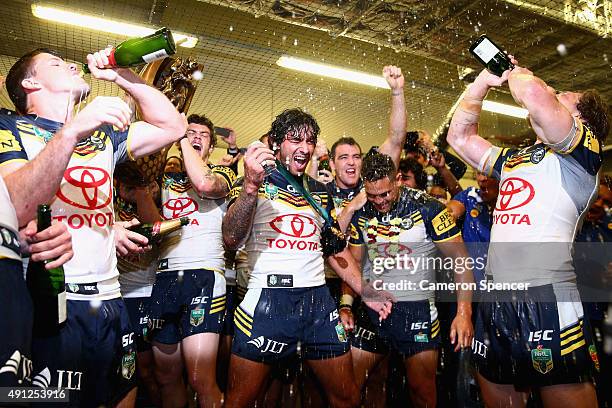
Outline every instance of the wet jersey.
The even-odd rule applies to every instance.
[[[352,225],[358,233],[351,235],[350,245],[365,245],[368,258],[372,266],[372,279],[382,279],[383,283],[402,284],[402,289],[392,291],[399,302],[432,299],[435,292],[421,289],[420,283],[424,281],[431,283],[435,282],[435,273],[438,266],[434,260],[438,252],[436,244],[462,235],[452,216],[443,204],[421,191],[401,186],[398,199],[389,212],[385,214],[378,212],[370,202],[353,216]],[[385,260],[390,258],[395,259],[391,266],[383,265]],[[408,289],[407,282],[412,282],[412,289]]]
[[[174,219],[182,217],[190,217],[190,223],[165,238],[160,246],[160,258],[158,271],[174,270],[205,269],[213,270],[223,274],[225,264],[223,243],[221,229],[222,220],[227,210],[226,198],[210,199],[199,196],[193,187],[186,172],[178,173],[165,173],[162,182],[162,214],[165,219]],[[230,168],[223,166],[215,166],[208,164],[214,175],[220,175],[230,189],[236,177]]]
[[[0,259],[6,258],[10,259],[21,260],[19,251],[18,230],[18,221],[14,207],[11,201],[9,193],[2,177],[0,177]],[[2,141],[2,131],[0,131],[0,153],[4,148]]]
[[[276,170],[264,180],[258,191],[257,206],[252,227],[245,246],[247,251],[250,276],[248,288],[314,287],[325,284],[322,250],[320,242],[321,229],[324,224],[323,218],[317,213],[300,193]],[[309,191],[314,199],[330,213],[333,205],[325,185],[305,175]],[[242,182],[235,185],[230,194],[230,205],[239,195],[242,189]],[[298,178],[298,182],[302,183],[303,178]]]
[[[481,170],[500,179],[499,193],[494,212],[487,268],[487,272],[497,282],[528,282],[532,287],[561,282],[573,281],[575,277],[570,249],[580,220],[597,192],[598,174],[602,161],[600,144],[587,126],[576,120],[576,135],[571,145],[566,149],[556,151],[541,142],[523,149],[504,149],[497,147],[491,147]]]
[[[120,296],[116,260],[113,227],[113,173],[115,165],[131,157],[129,150],[129,131],[119,131],[110,126],[104,125],[99,128],[90,136],[75,147],[59,188],[51,204],[53,220],[65,222],[72,235],[74,257],[64,265],[66,283],[84,284],[95,283],[95,285],[87,285],[88,290],[82,293],[67,293],[67,298],[76,300],[93,298],[110,299]],[[37,156],[54,134],[64,124],[34,116],[0,115],[0,165],[16,162],[24,162]]]
[[[357,186],[353,188],[344,188],[338,187],[335,180],[334,180],[327,185],[327,186],[332,197],[333,205],[336,216],[338,216],[346,205],[359,193],[362,187],[362,181],[360,180]],[[328,278],[340,278],[329,264],[325,261],[325,276]]]
[[[153,249],[141,254],[130,253],[125,256],[117,256],[117,266],[120,274],[119,279],[122,297],[126,298],[150,297],[155,279],[155,275],[157,267],[157,248],[153,246]],[[123,200],[116,193],[115,198],[115,219],[118,221],[129,221],[137,217],[137,210],[135,204],[130,203]]]
[[[492,224],[492,216],[489,211],[489,207],[482,200],[480,196],[480,190],[474,187],[470,187],[453,196],[453,199],[463,204],[465,209],[464,215],[462,218],[463,223],[461,229],[464,242],[469,243],[475,243],[466,245],[472,259],[486,259]],[[485,268],[479,266],[483,263],[475,263],[472,271],[476,282],[478,282],[485,279]]]

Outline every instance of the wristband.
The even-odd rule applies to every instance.
[[[340,304],[338,309],[339,311],[345,309],[349,309],[352,313],[352,306],[350,305],[344,304]]]
[[[342,308],[344,306],[352,307],[354,299],[353,296],[352,296],[348,294],[344,294],[341,296],[340,303],[340,308]]]

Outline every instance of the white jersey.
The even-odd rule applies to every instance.
[[[248,288],[268,288],[313,287],[325,284],[323,260],[320,238],[323,219],[310,205],[284,178],[278,171],[274,171],[259,188],[257,206],[251,231],[245,245],[248,256],[248,269],[250,273]],[[308,177],[310,193],[324,208],[330,205],[329,195],[324,185]],[[241,183],[236,183],[230,194],[230,205],[238,196],[242,188]]]
[[[53,219],[66,224],[72,236],[74,255],[72,259],[64,265],[65,279],[68,287],[67,298],[77,300],[88,300],[94,297],[104,300],[120,297],[113,230],[113,173],[115,165],[128,158],[129,131],[120,132],[109,126],[102,126],[89,137],[76,146],[63,177],[60,187],[51,203],[52,215]],[[64,124],[33,116],[0,115],[0,125],[4,130],[4,138],[11,138],[11,148],[3,150],[0,154],[0,163],[18,161],[24,162],[37,156],[54,134]],[[88,284],[74,293],[78,285],[68,285],[72,284]]]
[[[597,177],[601,162],[600,146],[594,135],[580,121],[576,121],[576,135],[571,144],[564,149],[553,150],[550,146],[541,143],[522,149],[510,149],[492,148],[482,170],[500,179],[499,194],[494,212],[487,268],[487,272],[497,282],[528,282],[534,286],[573,281],[575,277],[571,253],[571,246],[582,216],[586,211],[592,199],[597,193],[598,182]]]
[[[119,280],[122,297],[129,298],[150,297],[151,295],[157,268],[157,248],[155,245],[152,250],[141,254],[135,254],[131,253],[125,256],[118,256],[118,261],[117,266],[120,274]],[[115,202],[116,220],[125,221],[129,221],[136,217],[136,208],[134,204],[124,202],[117,194]]]
[[[18,221],[14,207],[11,201],[9,193],[2,177],[0,177],[0,259],[8,259],[21,260],[19,251],[18,230]],[[0,141],[2,137],[0,134]]]
[[[162,184],[162,210],[164,219],[173,219],[183,217],[190,217],[190,224],[171,234],[160,244],[160,258],[158,272],[170,270],[207,269],[216,271],[222,274],[225,266],[223,242],[221,230],[222,221],[227,209],[226,199],[210,199],[200,197],[192,186],[186,173],[165,173]],[[229,188],[235,180],[235,174],[230,168],[223,166],[215,166],[209,165],[214,173],[222,176]]]

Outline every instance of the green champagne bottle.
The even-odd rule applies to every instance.
[[[35,335],[42,336],[47,336],[57,334],[62,325],[66,320],[66,303],[65,280],[64,270],[62,266],[47,270],[45,264],[51,261],[37,262],[30,261],[27,268],[26,282],[30,292],[34,308],[34,320],[33,331]],[[50,205],[38,205],[38,232],[45,230],[51,226],[51,212]]]
[[[128,228],[132,231],[140,234],[148,238],[149,242],[158,242],[166,235],[177,230],[182,227],[188,225],[190,221],[188,217],[180,217],[182,218],[155,222],[151,224],[142,224]]]
[[[176,46],[171,31],[164,27],[145,37],[129,39],[121,43],[112,50],[109,56],[109,64],[114,67],[129,67],[151,62],[172,55],[176,53]],[[83,64],[83,72],[90,73],[87,64]]]

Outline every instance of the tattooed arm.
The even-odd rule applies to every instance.
[[[213,173],[212,169],[205,163],[189,142],[188,138],[184,138],[180,140],[180,145],[184,159],[184,166],[192,185],[200,196],[211,199],[216,199],[225,197],[229,191],[229,186],[226,180],[221,175]]]
[[[263,182],[266,175],[261,163],[265,161],[274,161],[274,156],[271,150],[261,143],[251,145],[246,152],[244,160],[244,182],[241,190],[234,202],[229,207],[222,224],[222,232],[224,243],[227,249],[238,249],[246,240],[251,230],[255,214],[259,187]]]

